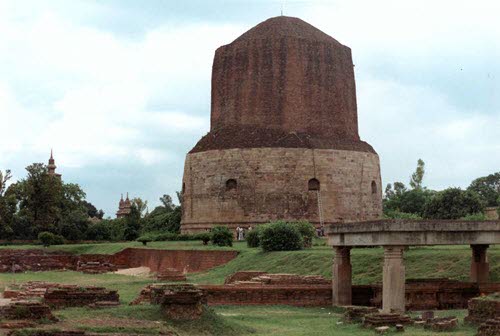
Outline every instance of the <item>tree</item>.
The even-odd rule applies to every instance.
[[[448,188],[435,194],[432,198],[426,205],[424,211],[424,218],[435,219],[458,219],[472,214],[481,213],[484,209],[484,204],[478,194],[469,190],[464,191],[459,188]]]
[[[15,205],[13,208],[12,198],[7,197],[5,194],[7,187],[7,183],[11,178],[11,174],[10,170],[6,170],[4,174],[1,170],[0,173],[0,239],[8,239],[12,237],[13,233],[12,227],[13,217],[15,210]]]
[[[7,184],[8,182],[11,178],[12,177],[11,172],[10,170],[6,170],[3,174],[1,170],[0,173],[0,197],[4,197],[3,196],[7,188]]]
[[[174,206],[172,199],[170,195],[164,194],[163,196],[159,198],[160,201],[165,209],[169,210],[173,210],[175,208],[175,204]]]
[[[21,219],[26,220],[32,224],[33,230],[35,237],[42,231],[57,233],[57,225],[61,218],[61,205],[63,201],[62,181],[57,177],[49,175],[46,166],[40,163],[35,163],[25,168],[28,172],[28,176],[15,184],[14,188],[19,205],[19,210],[18,215]]]
[[[142,219],[145,215],[147,211],[148,205],[147,207],[148,202],[143,200],[140,198],[134,198],[132,201],[132,205],[135,206],[135,207],[139,213],[139,214]]]
[[[492,207],[500,205],[500,172],[496,172],[498,173],[491,174],[487,176],[478,178],[473,181],[468,188],[468,190],[476,192],[487,205]]]
[[[126,217],[125,222],[124,239],[128,241],[132,241],[137,239],[139,236],[140,231],[141,227],[141,214],[138,208],[133,204],[131,208],[131,210],[130,214]]]
[[[104,213],[104,211],[102,210],[97,210],[97,208],[91,203],[85,200],[83,200],[82,203],[85,208],[86,208],[87,214],[89,218],[94,218],[103,219]]]
[[[425,171],[425,164],[423,160],[422,159],[418,159],[416,171],[412,174],[410,181],[410,186],[414,189],[420,189],[422,186],[422,182],[424,177]]]

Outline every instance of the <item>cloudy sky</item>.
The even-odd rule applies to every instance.
[[[427,165],[426,186],[437,189],[453,186],[466,187],[472,179],[500,170],[500,32],[498,1],[422,0],[418,1],[358,0],[327,1],[219,0],[204,1],[174,0],[0,0],[0,169],[11,169],[16,179],[26,176],[24,168],[32,162],[46,162],[53,147],[59,171],[66,182],[79,183],[87,193],[87,198],[108,215],[114,215],[120,195],[126,192],[147,200],[154,207],[163,193],[173,194],[180,189],[185,154],[209,128],[211,65],[215,48],[231,41],[253,26],[270,17],[279,15],[283,2],[285,15],[300,17],[352,48],[355,66],[361,137],[373,145],[381,157],[383,184],[397,180],[407,182],[418,158],[422,158]]]

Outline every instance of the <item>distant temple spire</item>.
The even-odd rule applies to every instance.
[[[121,194],[121,198],[119,204],[119,208],[116,214],[117,218],[121,218],[125,217],[129,215],[131,211],[131,207],[132,205],[130,199],[129,201],[129,196],[128,192],[127,192],[125,201],[123,198],[123,194]]]
[[[53,151],[51,148],[51,152],[50,157],[48,161],[48,167],[47,165],[48,170],[48,174],[52,176],[57,176],[55,177],[61,178],[61,174],[56,173],[56,170],[57,166],[55,165],[55,161],[53,157]]]

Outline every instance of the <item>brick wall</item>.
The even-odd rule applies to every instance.
[[[171,250],[141,249],[129,248],[115,254],[112,258],[112,262],[116,265],[126,265],[131,268],[136,267],[145,266],[150,268],[152,272],[164,271],[168,268],[173,268],[181,271],[185,270],[188,272],[197,272],[204,271],[217,266],[222,265],[230,261],[236,257],[238,253],[237,251],[215,251],[193,250]]]
[[[213,286],[204,284],[203,288],[206,294],[209,305],[274,305],[283,304],[297,306],[328,306],[332,304],[332,290],[330,285],[300,286],[289,285],[285,286],[268,286],[242,285],[238,286],[226,285]],[[462,282],[456,282],[448,288],[436,286],[425,281],[406,284],[407,310],[423,310],[462,309],[467,308],[467,303],[470,298],[485,293],[485,289],[479,287],[475,284]],[[372,306],[381,306],[380,296],[381,290],[380,286],[360,285],[354,285],[352,291],[353,305]],[[494,291],[500,291],[500,282],[494,285],[490,284],[487,289]]]
[[[233,251],[170,250],[142,249],[129,248],[112,255],[91,254],[78,256],[56,251],[2,249],[0,251],[0,272],[11,272],[14,267],[18,272],[30,270],[33,271],[42,271],[62,269],[76,270],[78,262],[86,263],[90,262],[111,263],[115,265],[119,268],[128,268],[144,266],[152,268],[151,271],[156,272],[171,268],[181,271],[194,272],[204,271],[217,266],[227,263],[236,257],[239,252]]]
[[[323,216],[325,223],[341,221],[367,220],[380,218],[382,210],[381,185],[380,171],[378,155],[373,153],[341,150],[294,148],[256,148],[246,149],[216,150],[187,154],[183,182],[183,205],[182,232],[204,231],[216,224],[224,224],[234,228],[238,226],[251,226],[277,219],[292,220],[307,220],[315,224],[319,224],[317,192],[308,190],[308,181],[314,177],[320,181],[320,193],[323,206]],[[231,190],[226,190],[227,179],[236,179],[238,188]]]

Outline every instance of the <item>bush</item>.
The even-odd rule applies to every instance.
[[[416,219],[414,220],[422,219],[422,217],[417,214],[411,213],[402,212],[395,210],[393,211],[388,211],[383,215],[387,218],[394,219]]]
[[[154,241],[174,241],[178,240],[178,234],[170,232],[166,232],[162,233],[157,233],[155,234],[151,233],[152,236]]]
[[[207,232],[205,233],[201,233],[194,235],[195,240],[201,240],[203,243],[203,245],[207,245],[208,243],[211,239],[211,235]]]
[[[260,237],[259,239],[260,230],[257,228],[255,228],[255,229],[247,231],[246,235],[245,239],[246,237],[247,246],[251,248],[259,247],[260,243]]]
[[[303,239],[297,227],[285,222],[279,221],[273,223],[267,224],[261,227],[261,234],[259,235],[261,248],[265,251],[283,251],[300,250],[303,246]]]
[[[64,240],[62,236],[53,234],[54,233],[48,232],[41,232],[38,236],[38,238],[43,245],[43,246],[47,247],[51,245],[60,245],[64,244]]]
[[[225,226],[216,226],[212,228],[211,235],[211,240],[213,245],[222,246],[232,246],[233,236],[233,235],[229,229]]]
[[[487,216],[483,213],[474,213],[476,214],[471,214],[460,218],[461,220],[476,221],[483,221],[488,220]]]
[[[312,247],[312,243],[313,239],[315,236],[315,230],[314,226],[310,223],[306,221],[301,221],[297,222],[289,223],[294,226],[295,226],[301,235],[303,239],[303,247],[308,248]]]
[[[149,234],[145,234],[136,239],[137,241],[142,243],[145,247],[147,244],[147,243],[152,242],[154,237]]]

